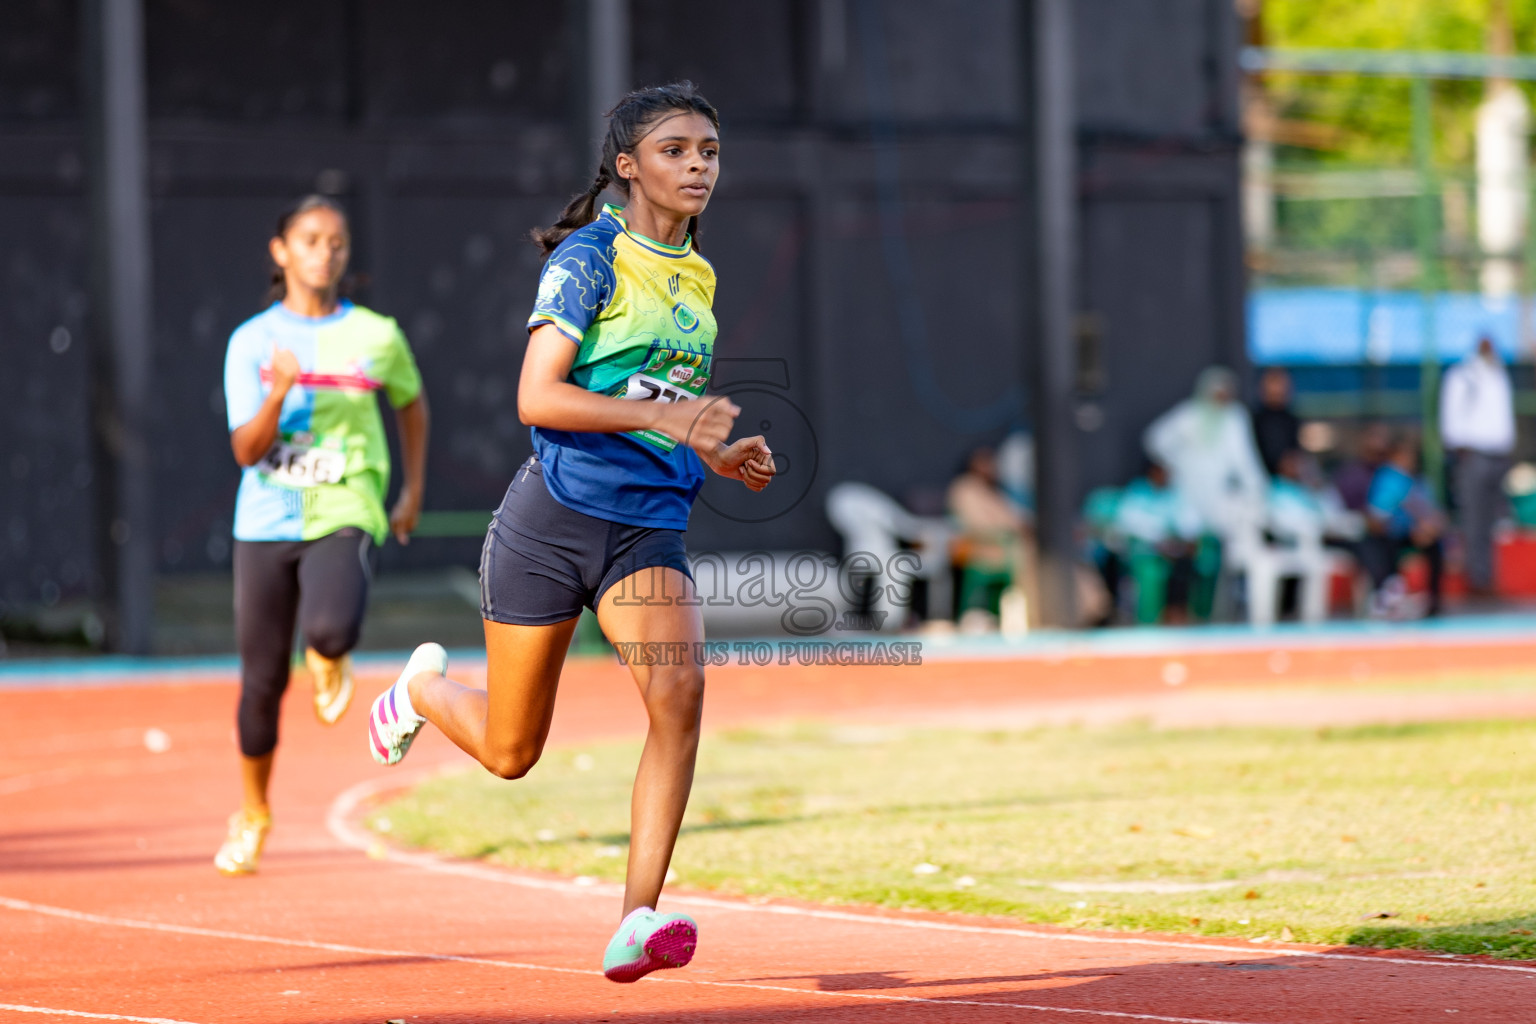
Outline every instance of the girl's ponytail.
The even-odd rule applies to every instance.
[[[612,181],[606,159],[587,191],[572,198],[555,224],[547,228],[534,228],[529,235],[541,249],[544,256],[548,257],[563,240],[576,230],[596,220],[598,200]]]

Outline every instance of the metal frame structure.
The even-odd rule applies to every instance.
[[[1438,231],[1436,207],[1437,181],[1432,159],[1433,133],[1430,84],[1433,79],[1499,79],[1536,81],[1536,57],[1452,52],[1248,47],[1239,52],[1239,66],[1248,73],[1281,72],[1312,74],[1358,74],[1411,79],[1413,162],[1419,182],[1415,204],[1415,242],[1420,266],[1419,287],[1423,301],[1420,406],[1424,475],[1439,491],[1444,480],[1444,454],[1438,427],[1438,396],[1440,369],[1432,298],[1443,286],[1438,260]],[[1531,283],[1536,245],[1536,231],[1527,243],[1526,269],[1527,285]]]
[[[155,544],[149,429],[153,363],[150,210],[142,0],[83,0],[86,177],[89,211],[93,430],[100,478],[97,547],[107,590],[106,638],[115,649],[132,654],[151,653],[154,625]]]
[[[1027,287],[1035,309],[1033,358],[1028,386],[1034,417],[1037,464],[1037,535],[1041,554],[1040,581],[1043,620],[1067,626],[1075,621],[1073,578],[1080,485],[1073,396],[1078,376],[1078,354],[1074,326],[1077,309],[1078,189],[1072,17],[1070,0],[1032,0],[1026,25],[1022,62],[1031,102],[1023,104],[1025,131],[1025,191],[1030,226],[1026,238]]]

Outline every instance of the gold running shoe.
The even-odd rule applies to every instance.
[[[312,648],[307,648],[305,656],[307,665],[313,677],[313,696],[315,712],[320,722],[327,725],[335,724],[342,716],[350,705],[355,689],[350,654],[345,654],[337,659],[330,659],[321,655]]]
[[[230,876],[252,874],[256,872],[264,843],[271,826],[271,816],[249,814],[243,809],[230,816],[228,836],[214,858],[215,867],[223,874]]]

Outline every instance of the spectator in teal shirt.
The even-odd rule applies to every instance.
[[[1201,515],[1187,497],[1171,485],[1167,468],[1152,461],[1143,476],[1133,481],[1121,493],[1115,510],[1113,530],[1123,544],[1130,574],[1136,585],[1136,621],[1140,624],[1155,624],[1166,616],[1170,621],[1183,622],[1191,616],[1209,618],[1220,554],[1214,538],[1208,537]]]
[[[1406,617],[1412,614],[1398,566],[1403,556],[1416,551],[1426,558],[1429,568],[1428,615],[1433,616],[1440,612],[1443,569],[1443,537],[1448,520],[1418,472],[1418,443],[1415,437],[1403,433],[1394,439],[1387,462],[1379,468],[1372,481],[1366,508],[1368,534],[1360,545],[1360,559],[1373,585],[1372,613],[1380,617]]]

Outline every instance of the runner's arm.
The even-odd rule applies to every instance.
[[[407,543],[418,522],[424,494],[426,459],[430,417],[426,394],[423,389],[412,401],[395,410],[401,445],[403,478],[401,490],[390,516],[391,531],[402,545]]]
[[[717,474],[726,478],[740,480],[752,491],[759,492],[767,486],[777,472],[772,453],[762,435],[739,439],[732,444],[719,446],[713,453],[700,453],[702,461]]]
[[[520,378],[517,403],[519,416],[524,425],[575,432],[619,433],[647,429],[656,430],[711,456],[725,442],[740,408],[725,398],[692,402],[633,401],[597,394],[567,381],[578,347],[554,325],[545,323],[531,331]]]
[[[273,382],[271,391],[267,394],[255,416],[232,431],[230,436],[232,450],[237,463],[243,467],[252,466],[264,456],[277,438],[283,403],[300,372],[296,357],[290,351],[274,347],[272,359]]]

